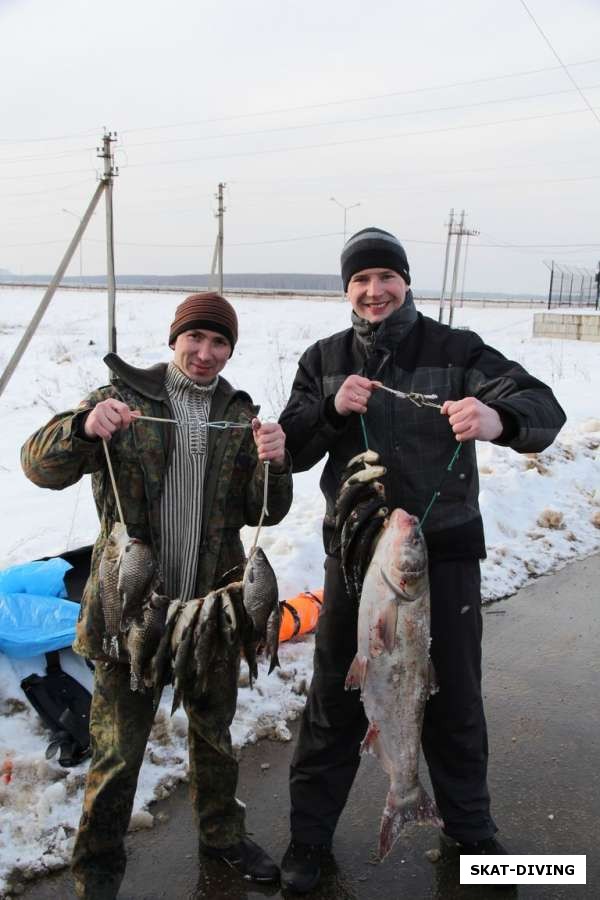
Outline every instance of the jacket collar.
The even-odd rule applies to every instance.
[[[392,313],[381,323],[374,325],[352,312],[352,321],[354,333],[354,342],[364,359],[368,361],[374,354],[387,356],[412,330],[418,318],[418,314],[415,307],[412,292],[408,289],[403,305]]]
[[[133,366],[122,359],[116,354],[111,352],[104,357],[104,361],[111,372],[111,381],[114,375],[137,392],[150,399],[168,402],[168,396],[165,385],[167,363],[159,363],[147,368],[141,368]],[[213,397],[212,407],[223,411],[234,397],[238,397],[252,403],[250,396],[244,391],[234,389],[230,383],[220,375]]]

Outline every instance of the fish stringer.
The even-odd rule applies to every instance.
[[[102,439],[104,450],[106,457],[109,474],[116,502],[120,522],[123,527],[126,528],[124,520],[123,513],[119,496],[115,477],[106,440]]]
[[[265,516],[269,514],[267,505],[268,499],[268,487],[270,463],[270,460],[264,460],[264,482],[263,503],[259,521],[249,555],[252,556],[252,554],[256,548],[259,536]]]

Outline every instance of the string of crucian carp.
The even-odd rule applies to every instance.
[[[103,439],[104,452],[117,509],[118,517],[107,539],[99,565],[99,585],[104,624],[102,643],[103,653],[110,659],[127,659],[130,667],[130,689],[135,692],[153,691],[155,707],[159,702],[163,685],[171,681],[173,685],[172,715],[185,697],[202,696],[209,690],[209,677],[218,643],[238,653],[241,645],[248,666],[250,687],[258,675],[257,658],[263,651],[270,661],[269,674],[279,665],[278,649],[281,614],[276,576],[258,542],[263,521],[268,512],[269,460],[264,460],[264,488],[261,513],[247,562],[221,575],[214,589],[206,595],[186,602],[158,593],[162,578],[150,545],[128,534],[107,441]],[[251,423],[225,422],[204,423],[196,420],[188,422],[137,415],[132,419],[149,418],[171,424],[223,429],[251,427]]]
[[[390,388],[378,381],[375,382],[378,388],[390,393],[399,399],[408,400],[419,408],[430,407],[441,410],[443,405],[433,402],[438,399],[438,394],[425,394],[417,392],[404,392]],[[454,466],[462,448],[462,443],[459,443],[437,487],[434,491],[431,499],[420,521],[419,526],[422,530],[423,525],[426,520],[433,505],[440,495],[444,482]],[[370,450],[369,446],[364,415],[360,415],[361,426],[365,445],[365,451]]]

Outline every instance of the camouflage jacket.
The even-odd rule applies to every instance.
[[[100,522],[100,531],[93,550],[90,575],[84,591],[74,648],[80,654],[93,658],[105,658],[101,650],[104,625],[99,589],[99,564],[107,538],[118,516],[102,442],[86,440],[82,435],[82,419],[99,402],[109,397],[115,397],[147,416],[172,418],[173,414],[164,385],[166,364],[159,364],[145,370],[130,366],[113,353],[104,358],[113,374],[111,384],[94,391],[75,409],[58,414],[26,441],[21,452],[21,461],[26,476],[38,486],[59,490],[77,482],[84,474],[91,474],[93,493]],[[262,507],[264,487],[264,467],[259,464],[251,429],[209,429],[201,537],[197,579],[197,594],[202,596],[212,589],[224,573],[245,561],[239,532],[243,525],[258,525]],[[114,435],[108,446],[128,534],[152,545],[156,560],[160,559],[160,497],[174,444],[173,425],[149,421],[141,421]],[[221,376],[211,402],[210,421],[249,422],[259,411],[245,392],[236,390]],[[264,521],[265,525],[278,523],[288,511],[292,500],[291,466],[288,459],[283,471],[271,471],[269,477],[269,514]]]

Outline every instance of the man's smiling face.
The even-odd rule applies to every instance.
[[[360,317],[372,323],[377,323],[382,321],[394,311],[402,306],[406,296],[407,286],[403,278],[398,273],[391,269],[378,267],[361,270],[353,275],[348,284],[347,295],[355,313]]]

